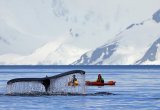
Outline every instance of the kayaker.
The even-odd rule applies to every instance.
[[[78,85],[78,81],[75,74],[74,76],[73,74],[72,79],[68,84],[68,85],[77,86]]]
[[[99,82],[104,83],[104,79],[102,78],[101,74],[98,74],[97,82]]]
[[[72,78],[72,82],[73,84],[76,80],[77,81],[76,75],[73,75]]]

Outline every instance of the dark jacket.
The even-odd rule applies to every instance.
[[[102,78],[101,74],[99,74],[97,79],[97,83],[98,82],[104,83],[104,79]]]

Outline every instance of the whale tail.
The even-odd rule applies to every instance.
[[[20,78],[12,79],[7,82],[7,90],[8,94],[20,93],[21,94],[39,92],[44,92],[54,94],[58,94],[75,93],[80,93],[84,94],[85,92],[85,72],[81,70],[73,70],[71,71],[66,72],[53,76],[49,77],[47,76],[43,78]],[[68,82],[72,80],[73,75],[75,75],[79,83],[78,86],[72,87],[68,85]]]

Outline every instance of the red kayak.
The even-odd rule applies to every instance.
[[[100,86],[111,85],[109,86],[115,85],[116,81],[109,81],[104,83],[98,82],[96,82],[86,81],[86,85],[89,86]]]

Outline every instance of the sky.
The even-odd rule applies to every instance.
[[[89,50],[97,47],[115,38],[115,36],[129,25],[133,23],[141,22],[142,20],[146,20],[151,18],[153,13],[159,9],[160,0],[0,0],[0,55],[9,54],[16,54],[25,55],[33,53],[37,49],[43,46],[52,41],[57,42],[61,41],[58,39],[63,39],[61,43],[64,44],[68,44],[85,50]]]

